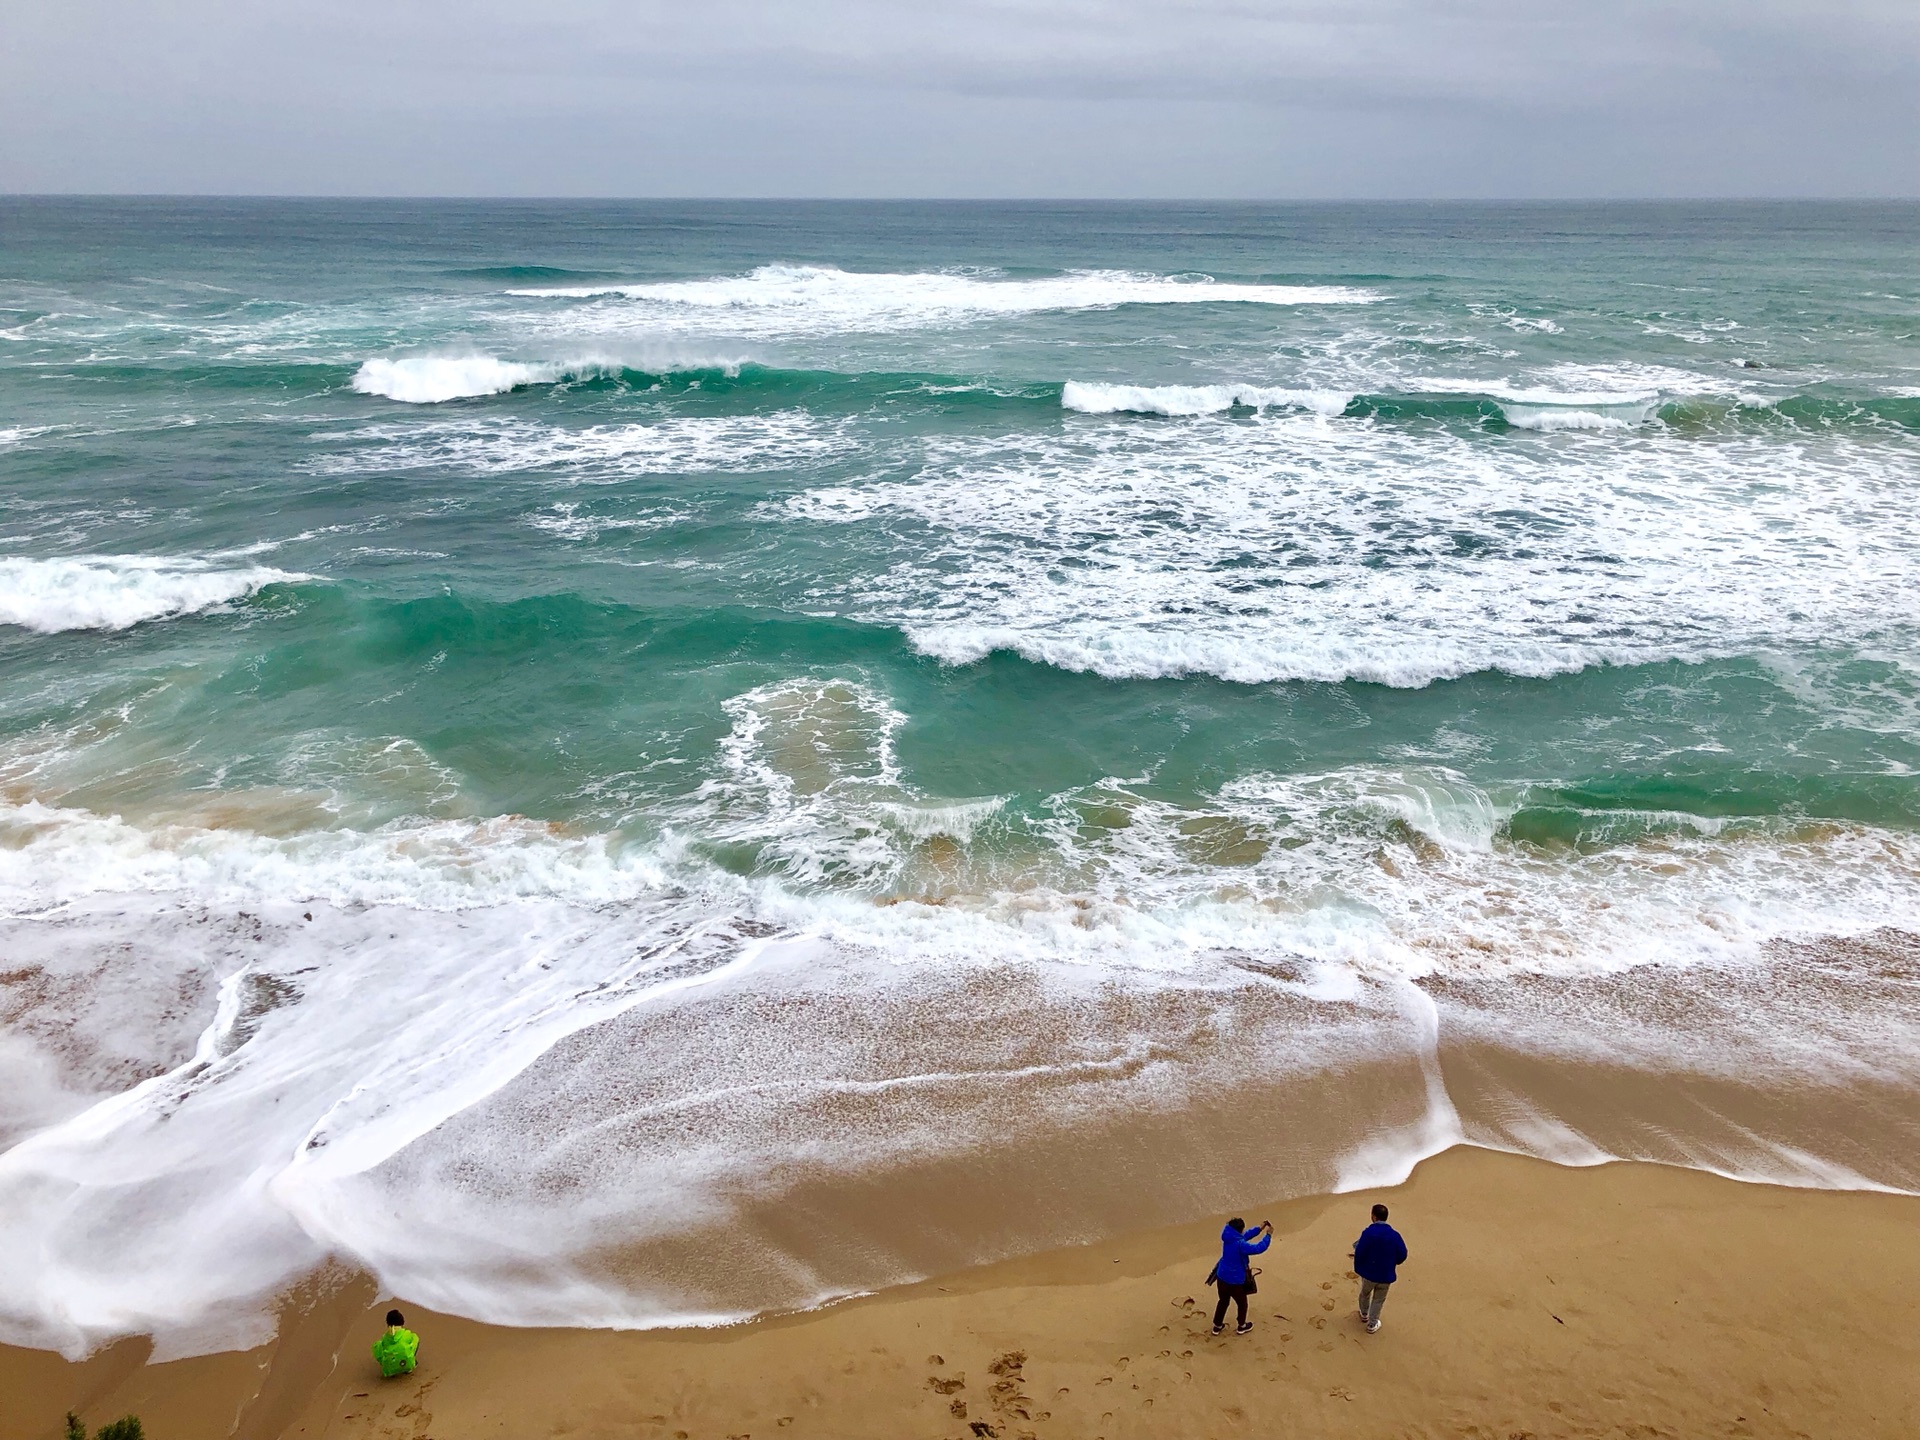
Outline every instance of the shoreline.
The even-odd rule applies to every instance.
[[[138,1412],[152,1440],[227,1435],[247,1440],[464,1440],[464,1436],[632,1436],[655,1440],[791,1437],[951,1437],[955,1440],[1283,1433],[1496,1436],[1904,1435],[1920,1429],[1920,1407],[1907,1384],[1920,1305],[1920,1196],[1786,1188],[1635,1161],[1579,1168],[1464,1146],[1422,1162],[1402,1186],[1238,1209],[1276,1222],[1249,1337],[1207,1335],[1204,1288],[1218,1220],[1168,1227],[982,1266],[808,1311],[704,1330],[508,1329],[434,1314],[398,1298],[423,1340],[418,1374],[382,1384],[367,1353],[387,1303],[365,1275],[323,1275],[283,1302],[279,1336],[261,1349],[146,1365],[147,1341],[123,1341],[75,1365],[47,1352],[0,1348],[0,1440],[51,1440],[69,1407],[93,1424]],[[1374,1337],[1358,1328],[1345,1252],[1375,1198],[1389,1203],[1413,1253]]]

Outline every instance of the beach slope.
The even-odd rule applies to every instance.
[[[367,1353],[386,1303],[362,1277],[340,1277],[290,1301],[279,1341],[256,1352],[146,1365],[144,1342],[128,1342],[76,1365],[36,1351],[0,1353],[0,1440],[51,1440],[69,1406],[95,1422],[137,1411],[153,1440],[227,1435],[345,1440],[477,1440],[481,1437],[633,1437],[637,1440],[854,1440],[1244,1435],[1533,1437],[1574,1436],[1904,1436],[1920,1432],[1913,1380],[1920,1304],[1920,1198],[1786,1189],[1641,1163],[1573,1169],[1471,1148],[1430,1159],[1398,1190],[1245,1207],[1247,1219],[1272,1218],[1279,1236],[1264,1262],[1251,1337],[1210,1335],[1212,1224],[1182,1226],[989,1266],[810,1313],[706,1332],[507,1330],[408,1309],[425,1342],[417,1375],[381,1383]],[[1386,1199],[1413,1252],[1373,1337],[1358,1325],[1346,1252],[1373,1199]]]

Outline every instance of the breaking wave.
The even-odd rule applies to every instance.
[[[505,393],[519,388],[597,374],[605,368],[601,363],[516,362],[483,355],[461,356],[420,356],[395,359],[377,358],[364,361],[350,383],[355,391],[411,404],[427,404]]]
[[[1341,415],[1353,399],[1352,394],[1328,390],[1307,390],[1245,385],[1184,386],[1180,385],[1146,386],[1069,382],[1063,388],[1061,402],[1063,408],[1089,414],[1134,413],[1185,416],[1222,412],[1236,407],[1301,409],[1327,417]]]
[[[138,624],[202,612],[242,599],[269,585],[303,581],[314,577],[261,566],[223,569],[204,559],[130,556],[83,556],[53,559],[0,559],[0,623],[48,634],[76,630],[123,630]]]
[[[867,273],[813,265],[772,264],[741,276],[659,283],[523,288],[507,292],[524,298],[628,301],[639,307],[626,320],[673,329],[773,335],[907,330],[1049,311],[1108,309],[1125,305],[1242,304],[1277,306],[1367,304],[1382,298],[1373,292],[1348,286],[1247,284],[1115,270],[1084,270],[1046,278],[1011,278],[995,273],[950,272]]]

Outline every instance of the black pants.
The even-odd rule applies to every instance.
[[[1230,1299],[1237,1305],[1237,1325],[1247,1325],[1248,1301],[1248,1288],[1243,1285],[1229,1285],[1223,1282],[1218,1282],[1219,1296],[1213,1318],[1213,1327],[1218,1328],[1222,1325]]]

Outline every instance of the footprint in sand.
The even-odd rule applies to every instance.
[[[956,1418],[963,1420],[967,1418],[968,1408],[965,1400],[955,1399],[950,1404],[950,1413]]]
[[[939,1394],[950,1395],[965,1387],[964,1375],[960,1374],[950,1378],[944,1379],[938,1376],[930,1376],[927,1383],[929,1388]]]
[[[1029,1422],[1032,1418],[1029,1408],[1033,1402],[1021,1389],[1024,1380],[1023,1367],[1027,1357],[1025,1351],[1010,1351],[1002,1355],[988,1366],[989,1373],[996,1378],[989,1388],[989,1401],[997,1417],[1004,1421],[1010,1417]],[[1027,1433],[1021,1431],[1018,1440]]]

